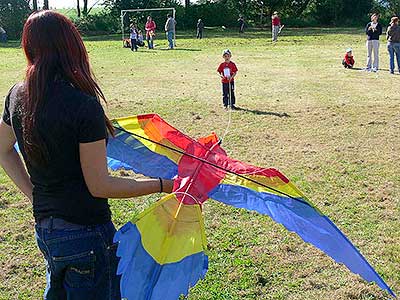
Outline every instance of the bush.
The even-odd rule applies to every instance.
[[[198,19],[202,19],[206,27],[207,26],[221,26],[223,25],[229,27],[237,26],[237,20],[238,16],[235,10],[227,8],[225,4],[221,2],[208,2],[203,4],[192,5],[186,9],[182,7],[177,10],[177,16],[183,20],[182,24],[185,29],[196,28],[196,26]]]
[[[102,11],[96,14],[92,14],[79,18],[72,18],[72,20],[80,32],[85,34],[96,33],[109,33],[118,32],[120,23],[110,14],[106,11]]]
[[[6,1],[0,1],[0,25],[6,30],[7,34],[10,39],[15,39],[20,38],[22,31],[24,23],[27,18],[31,12],[28,2],[23,0],[10,0]]]

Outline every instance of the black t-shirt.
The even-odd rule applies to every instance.
[[[37,112],[36,124],[38,133],[46,146],[48,163],[32,163],[27,159],[23,144],[21,120],[21,97],[24,88],[22,84],[18,84],[13,87],[6,98],[3,116],[4,122],[13,128],[30,176],[33,187],[33,212],[36,221],[51,216],[61,218],[67,221],[85,225],[102,224],[108,222],[111,218],[111,214],[107,199],[92,197],[84,180],[80,162],[79,143],[86,143],[106,139],[107,133],[103,108],[96,98],[87,95],[75,88],[70,84],[64,81],[56,81],[50,84],[44,100]]]

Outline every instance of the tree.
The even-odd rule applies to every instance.
[[[400,0],[381,0],[380,3],[387,7],[392,15],[399,16],[400,12]]]
[[[80,17],[81,17],[80,2],[80,0],[77,0],[77,16]]]
[[[7,32],[8,36],[13,39],[20,37],[24,23],[31,11],[30,4],[29,6],[29,1],[21,0],[8,0],[6,1],[0,1],[0,23]]]
[[[83,0],[83,15],[86,16],[87,16],[88,12],[88,0]]]

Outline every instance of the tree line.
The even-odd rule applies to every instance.
[[[248,26],[261,27],[270,26],[271,16],[274,11],[278,11],[285,24],[292,26],[360,26],[367,22],[371,13],[376,12],[381,14],[382,21],[386,22],[391,16],[400,14],[400,0],[202,0],[192,3],[188,0],[181,1],[177,0],[100,0],[96,3],[102,4],[104,8],[95,14],[90,13],[92,8],[88,6],[88,0],[76,0],[76,15],[73,20],[82,32],[96,32],[111,33],[120,31],[120,13],[121,9],[163,7],[175,7],[177,11],[178,29],[192,29],[199,18],[203,19],[206,26],[221,26],[232,27],[237,26],[238,15],[243,15]],[[38,7],[38,0],[0,0],[0,24],[8,33],[11,38],[16,38],[20,36],[23,24],[27,17],[32,11],[51,8],[51,0],[43,0],[43,7]]]

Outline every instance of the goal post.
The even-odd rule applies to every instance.
[[[143,12],[150,11],[148,12],[155,11],[171,11],[172,13],[173,18],[175,19],[176,13],[176,9],[174,8],[150,8],[148,9],[133,9],[121,10],[121,26],[122,42],[124,43],[125,36],[125,32],[124,27],[125,29],[124,23],[124,19],[126,14],[132,12]],[[175,28],[174,26],[173,39],[174,45],[176,45],[176,37]]]

